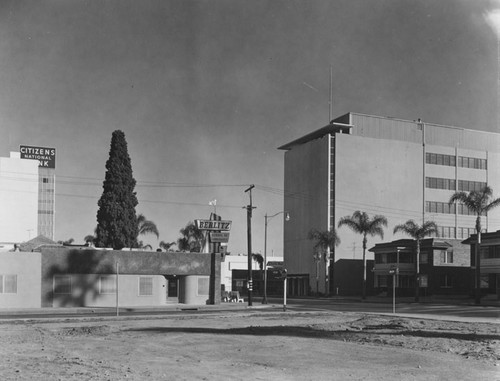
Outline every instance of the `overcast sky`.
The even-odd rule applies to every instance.
[[[207,204],[217,198],[217,213],[234,222],[228,251],[246,254],[246,212],[242,207],[249,202],[245,188],[254,183],[253,249],[263,254],[265,212],[271,215],[283,210],[283,152],[276,148],[328,123],[329,71],[333,67],[333,116],[355,112],[413,120],[419,118],[428,122],[498,132],[497,92],[498,88],[498,39],[492,24],[498,3],[478,0],[226,0],[130,0],[48,1],[0,0],[0,156],[7,156],[22,144],[56,148],[56,240],[74,238],[77,243],[94,230],[112,132],[117,129],[124,130],[137,184],[138,210],[158,225],[161,241],[175,241],[188,221],[208,217],[213,208]],[[268,253],[282,254],[282,216],[269,221]],[[145,238],[156,248],[157,240]]]

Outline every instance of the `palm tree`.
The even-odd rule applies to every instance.
[[[252,253],[252,259],[258,264],[260,271],[260,277],[261,281],[263,280],[264,276],[263,277],[264,265],[264,257],[259,253]],[[259,293],[260,291],[260,285],[259,287]]]
[[[196,252],[200,252],[203,246],[203,232],[197,228],[193,222],[189,222],[185,227],[180,230],[182,237],[177,240],[177,245],[179,250],[184,251]]]
[[[159,243],[159,247],[167,251],[170,251],[171,247],[177,244],[175,243],[177,242],[168,242],[162,241]]]
[[[263,270],[264,261],[264,257],[261,254],[257,253],[258,254],[253,253],[252,255],[252,259],[259,265],[259,269],[262,270]]]
[[[147,220],[145,216],[142,214],[137,215],[138,236],[142,235],[151,234],[155,234],[158,239],[159,237],[159,233],[156,225],[153,221]]]
[[[378,235],[383,240],[384,232],[382,226],[387,227],[387,220],[385,216],[379,215],[375,215],[371,220],[366,212],[355,211],[352,216],[347,216],[343,217],[339,220],[338,227],[346,225],[356,233],[363,235],[363,274],[362,295],[362,299],[366,299],[366,280],[367,276],[366,269],[366,259],[367,235],[374,236]]]
[[[449,201],[450,204],[457,202],[459,202],[466,206],[469,210],[475,213],[477,217],[476,220],[477,243],[475,246],[475,304],[480,304],[481,300],[480,290],[481,291],[480,249],[481,243],[481,215],[487,214],[487,212],[500,205],[500,198],[492,199],[492,187],[486,186],[478,191],[472,191],[469,193],[461,191],[459,192],[455,192],[451,197]]]
[[[428,236],[435,234],[437,235],[437,226],[435,222],[431,221],[425,221],[420,227],[416,222],[412,220],[408,220],[403,224],[398,225],[394,227],[394,234],[401,231],[416,240],[416,261],[415,259],[416,267],[415,290],[415,301],[419,303],[419,290],[420,268],[419,262],[420,260],[420,248],[421,240]]]
[[[317,254],[318,264],[322,253],[325,263],[325,294],[328,294],[329,289],[328,286],[329,260],[331,263],[335,263],[335,258],[334,247],[340,245],[340,240],[334,227],[330,231],[320,231],[316,229],[309,230],[308,239],[316,241],[314,248]]]

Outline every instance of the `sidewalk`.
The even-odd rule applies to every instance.
[[[246,302],[244,303],[222,303],[218,305],[189,305],[177,303],[168,304],[161,306],[134,306],[132,307],[120,306],[118,310],[118,314],[129,312],[138,312],[146,314],[152,312],[170,311],[174,312],[213,311],[249,310],[272,307],[272,304],[264,305],[260,303],[254,303],[250,308]],[[90,316],[103,313],[108,314],[116,314],[117,310],[116,307],[44,307],[42,308],[0,308],[0,318],[8,316],[24,315],[28,320],[30,316],[43,315],[61,315],[61,316],[77,314]]]
[[[419,304],[437,304],[460,305],[475,305],[475,301],[473,297],[459,296],[420,296]],[[364,303],[375,303],[392,304],[392,296],[367,296],[364,301],[360,296],[333,296],[325,297],[305,296],[301,296],[300,299],[311,299],[334,300],[339,300]],[[500,300],[497,300],[496,295],[489,295],[482,298],[479,306],[498,307],[500,308]],[[408,303],[406,304],[416,303],[413,297],[400,297],[396,296],[397,303]],[[295,297],[287,297],[292,301]]]

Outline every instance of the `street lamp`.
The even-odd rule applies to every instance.
[[[285,215],[285,221],[289,221],[290,220],[290,216],[288,212],[286,211],[282,211],[270,216],[268,216],[266,212],[265,219],[265,229],[264,250],[264,296],[262,302],[262,304],[267,304],[267,232],[268,220],[278,215],[283,214]]]

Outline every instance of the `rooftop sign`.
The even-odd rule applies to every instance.
[[[23,159],[30,159],[39,161],[39,167],[48,168],[55,168],[55,162],[56,150],[55,148],[39,147],[23,145],[20,145],[20,157]]]

